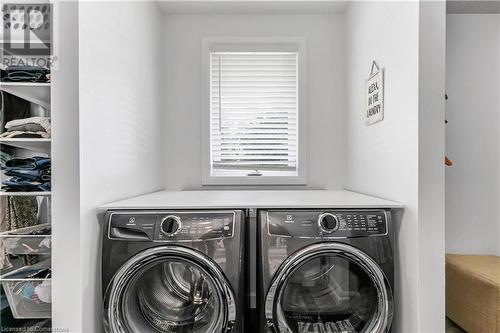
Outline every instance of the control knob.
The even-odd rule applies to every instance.
[[[166,235],[168,236],[172,236],[174,235],[180,230],[181,226],[181,221],[180,217],[172,215],[169,215],[163,219],[160,226],[161,228],[161,232]]]
[[[321,230],[326,233],[331,233],[337,230],[339,226],[339,222],[338,218],[334,214],[328,213],[323,213],[319,215],[318,220],[318,225],[320,229]]]

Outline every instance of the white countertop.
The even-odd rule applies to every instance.
[[[274,191],[263,190],[255,191],[233,191],[219,190],[217,191],[160,191],[110,203],[101,207],[103,209],[206,209],[229,208],[233,209],[254,208],[403,208],[403,204],[345,190],[332,191],[322,190],[298,190],[292,191],[288,190]]]

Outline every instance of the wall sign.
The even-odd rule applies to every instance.
[[[380,68],[377,63],[373,61],[369,77],[366,81],[366,101],[365,120],[367,126],[374,124],[383,120],[384,118],[384,68]]]

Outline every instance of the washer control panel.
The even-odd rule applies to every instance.
[[[267,211],[267,215],[268,231],[270,235],[290,237],[307,238],[340,238],[361,237],[381,235],[386,235],[388,230],[386,210],[329,210],[327,211]]]
[[[114,212],[110,214],[108,236],[111,239],[146,241],[195,241],[221,239],[233,237],[234,232],[235,212],[205,212],[201,213],[197,212],[160,212],[128,211],[126,212]]]
[[[217,212],[200,214],[186,212],[177,214],[173,213],[160,213],[158,216],[160,222],[155,234],[155,240],[173,240],[177,241],[190,240],[203,240],[229,238],[233,236],[234,226],[234,213]]]

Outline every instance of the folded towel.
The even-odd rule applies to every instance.
[[[32,117],[28,118],[18,119],[12,120],[6,123],[5,128],[8,130],[13,127],[29,124],[37,124],[44,128],[44,130],[48,133],[52,132],[51,131],[51,126],[50,117]]]

